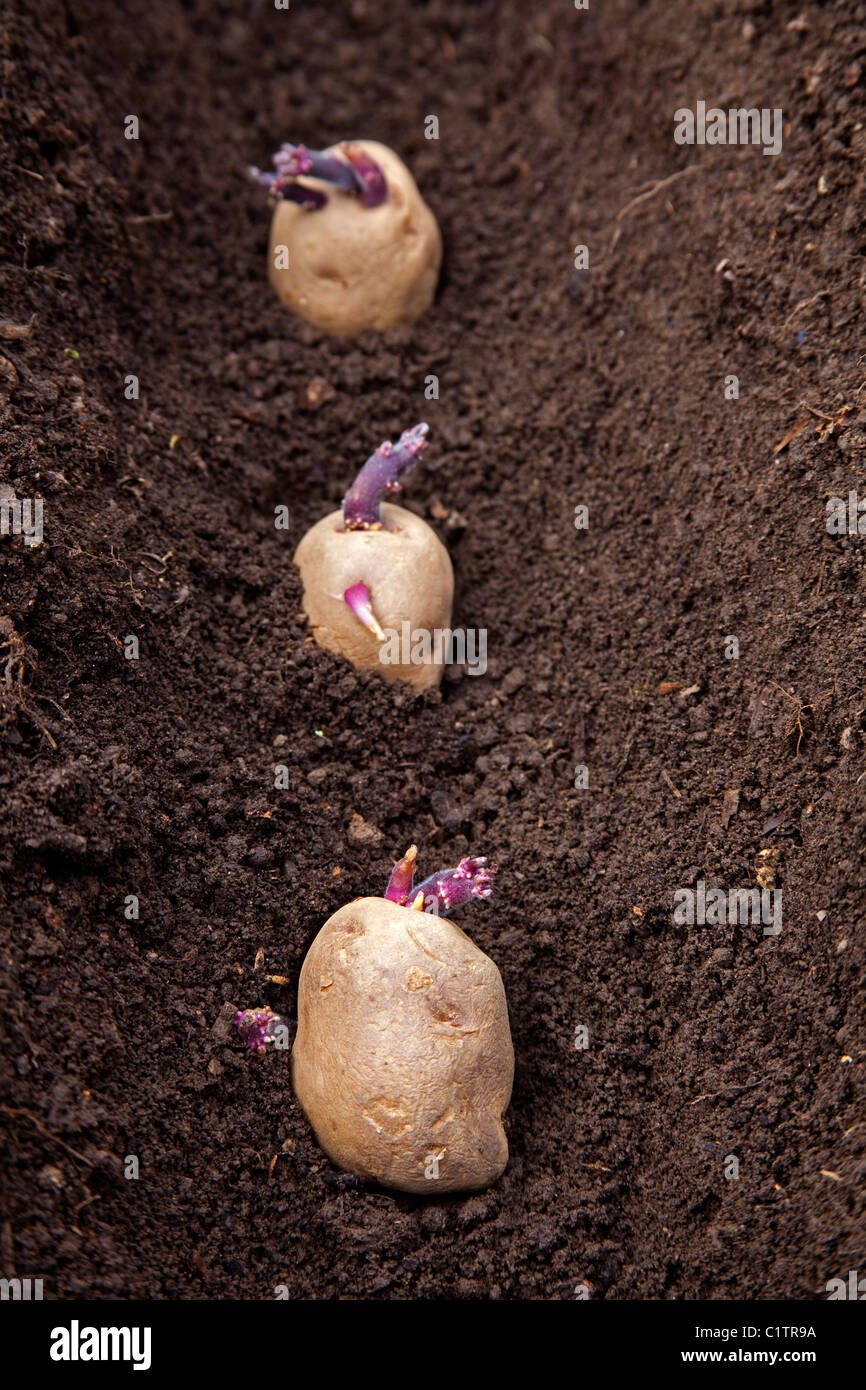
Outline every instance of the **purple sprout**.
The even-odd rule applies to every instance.
[[[254,1051],[264,1053],[275,1045],[282,1029],[286,1030],[288,1039],[291,1040],[298,1025],[288,1022],[268,1007],[261,1007],[238,1011],[234,1022],[245,1044]]]
[[[355,176],[362,186],[361,199],[363,206],[371,208],[379,205],[388,199],[388,187],[383,171],[367,152],[358,146],[347,144],[344,148],[345,156],[349,161]]]
[[[495,866],[487,867],[487,857],[463,858],[455,869],[443,869],[422,882],[417,888],[413,886],[416,848],[413,844],[404,857],[393,868],[384,897],[403,906],[409,905],[434,915],[447,915],[455,908],[461,906],[473,898],[486,899],[492,896],[492,877],[497,871]]]
[[[376,636],[379,641],[384,641],[386,635],[374,613],[372,606],[372,600],[368,587],[362,582],[358,582],[345,591],[343,596],[345,601],[357,619]]]
[[[413,844],[402,859],[397,862],[392,871],[384,896],[386,900],[392,901],[402,906],[407,906],[413,885],[415,865],[417,854],[417,846]]]
[[[374,208],[388,198],[388,186],[383,172],[377,163],[359,146],[348,143],[339,146],[339,154],[325,151],[311,150],[304,146],[285,143],[272,157],[275,173],[264,172],[252,165],[249,171],[252,177],[271,194],[316,209],[324,207],[328,200],[325,192],[295,182],[299,177],[307,177],[331,184],[336,190],[346,195],[358,197],[365,208]]]
[[[382,529],[381,504],[386,495],[398,493],[402,490],[399,480],[411,469],[427,443],[428,424],[423,422],[403,432],[396,444],[386,440],[365,462],[343,501],[343,518],[347,530]]]
[[[455,908],[464,904],[473,898],[486,899],[492,896],[492,876],[496,871],[496,866],[486,869],[487,861],[485,857],[462,859],[456,869],[442,870],[425,880],[416,890],[416,894],[423,894],[423,911],[446,915]]]

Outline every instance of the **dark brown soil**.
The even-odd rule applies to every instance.
[[[866,5],[622,0],[612,4],[368,0],[277,10],[265,0],[13,3],[3,30],[2,478],[22,497],[45,497],[45,542],[0,541],[2,761],[4,1188],[0,1273],[44,1278],[46,1297],[268,1298],[283,1284],[293,1297],[571,1299],[582,1282],[596,1299],[818,1298],[830,1279],[865,1267],[863,1066],[866,538],[825,533],[825,499],[866,487],[866,373],[862,329],[866,208]],[[290,1017],[304,951],[327,916],[353,896],[382,890],[391,861],[415,840],[426,873],[472,849],[500,864],[495,900],[460,919],[505,975],[518,1060],[506,1176],[487,1193],[432,1202],[339,1186],[293,1099],[286,1056],[243,1051],[226,1022],[232,1008],[267,1002]],[[407,488],[407,503],[439,523],[458,573],[457,623],[488,628],[489,670],[417,700],[311,646],[290,555],[305,529],[336,503],[372,446],[427,417],[431,448]],[[268,210],[244,171],[289,138],[323,145],[353,133],[384,140],[404,155],[442,226],[447,256],[438,302],[415,331],[327,342],[280,307],[264,279]],[[726,888],[754,886],[757,852],[777,846],[784,930],[674,925],[673,894],[701,878]],[[697,102],[784,108],[784,153],[675,145],[672,113]],[[353,847],[346,832],[355,812],[383,833],[379,845]],[[575,245],[589,246],[590,276],[574,272]],[[274,764],[289,765],[290,790],[274,791]],[[278,503],[291,507],[291,532],[273,527]],[[428,374],[440,376],[440,401],[424,401]],[[140,117],[140,140],[123,138],[127,114]],[[423,137],[428,113],[440,117],[439,142]]]

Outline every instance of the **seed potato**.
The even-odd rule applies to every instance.
[[[298,1031],[292,1055],[295,1091],[321,1146],[336,1164],[352,1174],[406,1192],[431,1194],[482,1189],[502,1175],[509,1154],[502,1118],[511,1096],[514,1063],[505,992],[498,968],[452,920],[379,898],[366,897],[343,907],[326,922],[311,946],[301,970],[298,1000]]]

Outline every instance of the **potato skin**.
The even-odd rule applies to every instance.
[[[328,204],[315,212],[287,200],[278,201],[272,218],[269,251],[269,278],[276,293],[294,312],[332,335],[350,337],[369,329],[384,330],[394,325],[412,325],[433,302],[442,258],[442,242],[438,224],[420,194],[410,171],[394,152],[379,142],[363,140],[351,142],[367,152],[382,169],[389,187],[389,197],[376,208],[365,208],[358,198],[328,190]],[[288,268],[275,267],[275,246],[285,244],[290,255]]]
[[[310,947],[301,971],[298,1000],[298,1030],[292,1056],[294,1089],[322,1148],[338,1166],[358,1176],[402,1191],[435,1195],[451,1190],[478,1190],[498,1179],[507,1164],[508,1146],[501,1119],[511,1095],[514,1061],[503,982],[495,964],[450,920],[400,906],[381,898],[364,898],[343,907],[326,922]]]
[[[319,646],[342,655],[357,667],[375,670],[389,681],[402,680],[421,690],[440,684],[445,661],[424,663],[382,663],[380,641],[360,623],[342,597],[346,589],[359,582],[367,584],[375,613],[383,628],[401,634],[403,621],[409,621],[413,632],[450,629],[454,582],[450,555],[428,524],[407,510],[385,502],[380,509],[385,530],[344,531],[342,512],[331,513],[305,534],[294,555],[304,584],[303,606]]]

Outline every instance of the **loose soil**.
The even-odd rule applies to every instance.
[[[826,534],[826,498],[866,487],[864,3],[607,3],[362,0],[279,11],[263,0],[69,0],[36,6],[13,0],[3,21],[2,479],[21,498],[44,497],[44,543],[0,540],[4,1193],[0,1271],[45,1279],[46,1298],[271,1298],[280,1283],[296,1298],[572,1299],[579,1284],[603,1299],[824,1298],[827,1280],[865,1267],[863,1066],[866,539]],[[326,917],[352,897],[382,890],[392,861],[415,840],[425,874],[471,850],[500,865],[495,898],[460,919],[505,976],[517,1057],[507,1174],[484,1194],[425,1200],[340,1184],[293,1098],[286,1053],[248,1053],[229,1024],[233,1009],[268,1003],[290,1018],[303,954]],[[350,134],[384,140],[404,156],[441,225],[447,253],[437,303],[415,329],[335,343],[288,315],[266,285],[267,206],[245,171],[287,138],[322,145]],[[458,625],[488,630],[489,667],[418,699],[317,649],[308,638],[291,554],[305,529],[334,506],[372,447],[426,417],[432,443],[406,489],[406,503],[437,526],[455,561]],[[777,850],[784,928],[676,925],[673,893],[697,883],[748,888],[760,850]],[[673,111],[697,101],[784,109],[784,151],[675,145]],[[575,269],[575,246],[589,247],[590,273]]]

